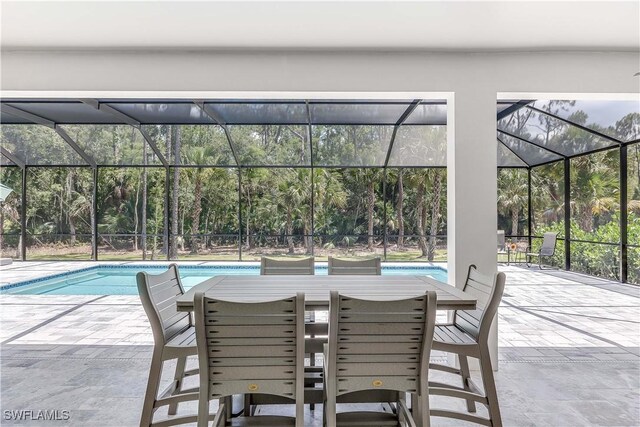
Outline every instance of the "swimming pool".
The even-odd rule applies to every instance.
[[[145,271],[151,274],[157,274],[166,270],[167,266],[163,265],[148,265],[114,266],[100,265],[75,271],[29,281],[11,284],[0,289],[0,294],[60,295],[137,295],[136,274],[140,271]],[[236,265],[192,266],[180,266],[180,274],[185,290],[211,277],[218,275],[259,275],[260,269],[258,265]],[[443,282],[447,282],[447,272],[444,268],[431,266],[383,266],[382,275],[424,275],[432,277]],[[327,266],[316,266],[315,275],[327,275]]]

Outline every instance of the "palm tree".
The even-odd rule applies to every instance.
[[[501,212],[509,212],[511,219],[511,236],[518,236],[519,215],[520,211],[524,209],[528,201],[528,182],[526,174],[521,173],[520,169],[501,169],[498,174],[498,194],[497,199],[498,207]]]
[[[435,252],[437,244],[437,234],[439,226],[441,211],[442,197],[443,177],[446,176],[446,171],[435,169],[429,169],[428,172],[430,176],[432,184],[431,216],[430,229],[427,250],[427,258],[429,261],[433,261],[435,257]]]
[[[355,181],[365,188],[365,195],[364,199],[367,213],[367,250],[374,251],[374,222],[375,224],[374,212],[376,199],[375,188],[377,183],[381,182],[383,173],[381,169],[374,168],[355,169],[352,174]]]
[[[201,165],[213,164],[216,164],[215,154],[213,149],[209,146],[203,147],[191,147],[186,156],[188,164],[196,165],[200,165],[195,171],[194,180],[194,202],[190,212],[191,220],[191,254],[197,254],[199,250],[198,246],[199,242],[197,236],[200,230],[200,217],[202,210],[202,194],[203,178],[205,169]]]
[[[177,240],[176,238],[179,233],[178,227],[179,225],[179,200],[180,178],[180,168],[174,168],[172,196],[172,200],[171,219],[172,217],[171,232],[170,259],[177,259]],[[181,163],[180,155],[181,139],[181,126],[171,126],[169,131],[171,143],[168,145],[173,146],[174,152],[173,160],[176,165]]]
[[[307,219],[310,214],[309,210],[310,206],[310,175],[308,169],[288,169],[278,176],[276,203],[285,210],[285,231],[289,254],[293,254],[295,250],[293,237],[294,229],[294,218],[302,218],[305,225],[305,234],[309,234],[306,228]],[[305,245],[307,253],[311,253],[311,245],[309,245],[305,236]]]
[[[407,180],[414,189],[415,187],[415,211],[414,213],[417,232],[419,237],[418,244],[421,251],[421,257],[428,257],[428,249],[425,229],[427,220],[427,212],[425,200],[426,187],[428,175],[427,170],[421,169],[415,169],[407,174]]]
[[[594,228],[594,217],[608,213],[618,208],[618,178],[616,172],[616,168],[611,166],[611,153],[597,153],[592,155],[582,156],[572,160],[571,174],[572,178],[572,208],[578,218],[580,228],[584,231],[591,232]]]
[[[341,210],[347,206],[348,196],[344,186],[344,182],[340,173],[325,169],[314,169],[312,173],[314,174],[314,198],[315,212],[313,212],[314,218],[315,233],[319,232],[322,234],[335,234],[337,231],[335,221],[339,214],[333,210]],[[321,236],[319,245],[323,244]]]

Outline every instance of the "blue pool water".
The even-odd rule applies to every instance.
[[[56,295],[137,295],[136,273],[143,270],[151,274],[157,274],[166,270],[166,266],[97,266],[77,271],[16,284],[0,289],[0,293],[9,294]],[[259,266],[181,266],[180,270],[183,286],[187,289],[211,277],[218,275],[259,275]],[[439,267],[415,266],[383,266],[382,275],[424,275],[432,277],[443,282],[447,282],[447,271]],[[327,267],[316,267],[316,275],[327,275]]]

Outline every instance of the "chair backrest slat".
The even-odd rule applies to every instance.
[[[396,301],[381,301],[361,300],[332,292],[330,308],[328,376],[335,376],[335,396],[366,390],[390,390],[415,393],[428,393],[428,364],[435,322],[436,304],[436,293],[430,292],[413,298]]]
[[[467,279],[465,284],[464,291],[475,297],[477,301],[476,310],[456,310],[454,316],[454,324],[473,337],[477,339],[482,335],[488,335],[488,330],[495,315],[503,294],[505,281],[505,277],[504,273],[499,273],[493,277],[479,273],[474,265],[470,265],[468,272]]]
[[[139,294],[145,311],[149,319],[156,345],[164,345],[175,336],[188,328],[192,325],[189,312],[177,312],[176,299],[185,293],[180,278],[177,265],[171,264],[166,272],[156,275],[151,275],[145,272],[139,272],[136,277]]]
[[[299,259],[275,259],[267,257],[261,257],[261,268],[260,275],[314,275],[314,258],[310,257]]]
[[[294,297],[275,301],[255,303],[242,303],[219,300],[205,297],[201,292],[195,295],[195,313],[196,333],[200,366],[201,390],[210,400],[237,394],[254,393],[271,394],[295,399],[304,392],[304,297],[301,293]]]
[[[328,275],[381,275],[381,261],[379,257],[369,259],[357,260],[348,260],[329,257],[328,260]]]
[[[543,238],[543,242],[540,251],[540,255],[547,256],[553,256],[555,252],[557,239],[557,234],[559,233],[553,232],[545,232]]]

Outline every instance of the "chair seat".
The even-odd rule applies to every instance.
[[[197,351],[195,327],[191,326],[182,332],[173,337],[164,347],[164,358],[167,359],[185,356],[196,355]]]
[[[437,342],[448,344],[477,344],[476,340],[465,332],[452,324],[441,324],[435,326],[434,333],[434,344]]]
[[[366,412],[363,411],[359,412],[350,412],[338,413],[336,416],[336,420],[337,426],[356,426],[369,427],[374,426],[378,427],[389,426],[399,426],[398,417],[394,414],[386,412]]]
[[[295,418],[291,417],[262,415],[233,418],[225,425],[231,427],[282,427],[295,426]]]

